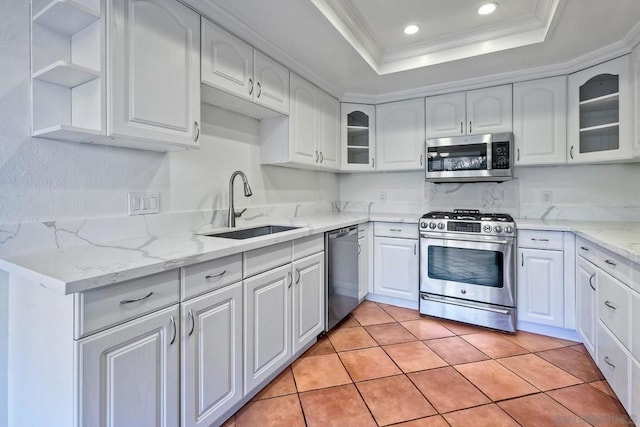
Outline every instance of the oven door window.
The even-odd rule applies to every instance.
[[[495,288],[504,288],[503,274],[504,270],[504,252],[496,251],[429,245],[428,250],[428,278]]]
[[[451,146],[431,147],[428,148],[428,172],[434,172],[460,171],[471,170],[487,170],[488,159],[487,150],[487,144],[475,144]]]

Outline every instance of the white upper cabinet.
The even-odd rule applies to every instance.
[[[565,75],[513,84],[513,129],[516,152],[515,153],[515,164],[520,166],[527,165],[542,165],[566,163],[566,95],[567,87]]]
[[[110,132],[113,136],[155,141],[183,148],[196,147],[200,132],[200,18],[195,12],[178,2],[166,0],[113,0],[111,6],[111,24],[109,30],[111,46],[110,53],[110,76],[108,85],[111,95],[109,108],[110,116]]]
[[[322,91],[318,91],[317,106],[317,144],[320,155],[319,161],[322,166],[334,169],[339,169],[340,165],[340,105],[339,101]]]
[[[346,171],[374,171],[376,166],[375,163],[375,132],[376,128],[375,123],[375,106],[371,105],[342,103],[341,108],[341,153],[342,165],[341,170]]]
[[[624,56],[569,75],[568,100],[568,163],[592,163],[630,160],[633,154],[632,129],[631,73],[629,56]]]
[[[491,133],[508,132],[512,132],[512,87],[510,84],[482,89],[467,91],[467,97],[466,101],[467,109],[467,135],[473,135]]]
[[[507,85],[493,87],[430,97],[426,97],[426,138],[432,138],[504,132],[512,132],[512,85]]]
[[[422,98],[410,100],[376,105],[376,134],[377,170],[385,171],[398,170],[419,170],[423,167],[425,135],[425,106]]]
[[[285,115],[289,115],[289,70],[265,55],[206,19],[202,17],[202,50],[201,73],[202,83],[274,111]],[[252,107],[248,104],[237,103],[231,98],[214,94],[210,95],[205,90],[204,101],[226,108],[232,109],[259,118],[268,117],[269,113]]]
[[[339,166],[339,121],[338,116],[339,104],[337,100],[295,74],[291,73],[290,78],[290,116],[265,119],[260,122],[262,163],[320,170],[337,170]]]
[[[454,93],[429,97],[426,98],[426,134],[427,138],[433,138],[466,135],[466,129],[465,125],[466,119],[466,96],[465,92]]]

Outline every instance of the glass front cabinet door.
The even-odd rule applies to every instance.
[[[602,162],[629,160],[632,156],[632,116],[630,59],[627,55],[578,72],[569,76],[568,152],[567,159],[569,163]]]
[[[371,105],[342,103],[341,108],[342,171],[371,171],[375,170],[375,107]]]

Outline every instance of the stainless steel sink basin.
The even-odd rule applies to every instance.
[[[252,228],[236,230],[206,234],[203,234],[206,236],[231,239],[246,239],[260,236],[273,234],[296,229],[301,228],[301,227],[270,225]]]

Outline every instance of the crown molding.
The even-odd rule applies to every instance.
[[[261,34],[256,31],[248,24],[227,11],[213,0],[178,0],[204,17],[249,44],[256,49],[263,52],[277,61],[293,72],[302,76],[335,97],[340,98],[343,93],[335,84],[330,81],[319,76],[312,68],[308,67],[293,57],[287,54],[276,45],[265,39]]]
[[[310,0],[371,67],[379,75],[389,74],[500,51],[537,43],[544,41],[553,22],[560,0],[538,0],[535,11],[529,15],[513,19],[502,24],[484,28],[392,49],[384,49],[378,44],[351,0]]]

